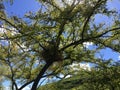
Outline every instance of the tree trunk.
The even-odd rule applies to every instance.
[[[32,89],[30,90],[36,90],[39,82],[43,75],[46,71],[52,64],[52,62],[48,62],[50,63],[46,63],[45,65],[37,76],[32,86]]]

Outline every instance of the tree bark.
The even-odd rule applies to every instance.
[[[36,90],[39,82],[42,77],[46,71],[52,64],[52,62],[48,62],[50,63],[46,63],[45,65],[37,76],[32,86],[31,90]]]

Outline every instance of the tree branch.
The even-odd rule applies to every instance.
[[[85,39],[82,39],[75,41],[74,42],[67,45],[60,49],[60,51],[63,51],[65,49],[71,47],[69,46],[74,46],[75,45],[76,46],[83,43],[84,42],[88,41],[93,40],[96,38],[102,37],[104,35],[112,31],[119,30],[120,30],[120,27],[116,27],[118,28],[112,28],[114,29],[107,30],[104,32],[93,37],[89,37]]]
[[[98,1],[94,7],[93,8],[91,12],[87,18],[83,26],[83,28],[81,34],[82,40],[84,37],[84,32],[85,34],[87,24],[88,24],[91,17],[94,13],[94,12],[102,2],[101,1],[103,0],[98,0]]]
[[[94,41],[98,42],[99,44],[103,44],[102,45],[109,48],[114,51],[119,52],[120,52],[120,50],[116,49],[116,47],[112,47],[112,46],[106,44],[100,40],[99,39]]]
[[[22,90],[22,89],[31,83],[35,81],[35,79],[34,79],[30,81],[21,86],[18,90]],[[54,70],[53,72],[47,75],[42,76],[42,78],[47,77],[53,75],[55,75]]]
[[[52,64],[54,62],[48,62],[50,63],[46,63],[45,65],[37,76],[36,79],[35,79],[33,84],[31,90],[36,90],[39,82],[43,75],[46,71]]]
[[[19,28],[9,21],[7,19],[0,17],[0,19],[4,21],[10,25],[18,30],[19,30]]]
[[[10,80],[11,78],[12,84],[12,90],[14,90],[14,85],[16,89],[17,90],[18,89],[17,85],[14,79],[14,74],[15,76],[13,69],[13,68],[10,61],[10,56],[11,50],[10,46],[10,42],[9,40],[9,45],[8,54],[8,58],[7,63],[8,61],[8,66],[10,67],[11,73],[12,74]]]
[[[21,90],[28,85],[33,82],[35,81],[33,80],[30,81],[21,86],[18,90]]]

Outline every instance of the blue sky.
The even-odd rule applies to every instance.
[[[38,0],[13,0],[14,2],[12,6],[9,2],[5,3],[3,4],[5,4],[6,12],[10,15],[14,15],[23,16],[24,14],[25,13],[31,11],[35,11],[39,9],[40,5],[37,1]],[[120,1],[118,0],[107,0],[109,1],[108,6],[110,9],[114,9],[114,8],[118,10],[119,12],[120,10]]]
[[[118,9],[116,10],[120,12],[120,0],[108,0],[111,2],[108,2],[108,7],[111,9],[115,9],[113,8]]]
[[[34,12],[38,10],[40,6],[41,5],[37,2],[35,1],[37,0],[14,0],[13,5],[10,4],[10,2],[6,2],[4,3],[7,14],[12,15],[16,15],[20,17],[23,17],[25,13],[30,12],[28,11],[33,11]]]

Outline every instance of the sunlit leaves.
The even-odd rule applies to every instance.
[[[120,82],[119,84],[120,80],[119,78],[120,78],[119,74],[120,75],[119,65],[116,64],[120,62],[113,63],[109,61],[104,61],[102,62],[102,59],[101,61],[101,65],[98,65],[99,67],[94,68],[96,67],[91,68],[91,70],[90,71],[86,70],[82,71],[84,70],[80,70],[80,67],[79,70],[75,75],[75,71],[74,74],[72,71],[71,74],[74,75],[68,78],[66,78],[62,80],[48,84],[41,87],[40,86],[40,90],[42,89],[42,88],[46,90],[46,86],[48,88],[53,85],[54,85],[54,88],[51,90],[55,90],[53,89],[57,90],[56,88],[68,90],[79,90],[83,89],[87,90],[92,89],[96,90],[97,89],[119,89],[120,87],[119,88]],[[103,63],[104,62],[104,65]]]
[[[0,64],[6,66],[4,70],[9,69],[8,77],[10,78],[12,82],[17,81],[22,82],[22,86],[32,80],[34,84],[36,77],[42,76],[38,80],[42,78],[42,77],[46,75],[46,78],[51,78],[55,76],[60,79],[61,74],[64,76],[63,79],[69,75],[74,75],[76,72],[83,76],[81,76],[85,87],[90,84],[89,90],[97,87],[93,85],[94,81],[103,80],[106,85],[105,77],[110,78],[114,75],[114,71],[111,70],[111,68],[108,68],[106,62],[102,62],[102,63],[98,62],[98,57],[95,57],[97,51],[107,47],[117,52],[120,52],[119,45],[120,39],[119,41],[120,33],[119,20],[118,13],[108,9],[106,5],[107,5],[107,0],[92,0],[90,1],[86,0],[78,2],[78,0],[74,1],[70,1],[67,4],[67,0],[39,0],[41,7],[39,11],[35,13],[30,12],[25,15],[26,20],[18,17],[19,16],[4,17],[5,12],[0,12],[1,17],[0,18],[2,22],[2,34],[0,31],[0,49],[1,47],[0,54]],[[95,64],[99,64],[103,67],[98,69],[99,71],[92,70],[89,72],[79,71],[75,71],[69,66],[75,63],[80,63],[82,62],[86,62]],[[103,15],[103,17],[112,18],[110,25],[105,22],[99,23],[94,22],[95,19],[100,20],[95,17],[97,15]],[[70,86],[73,87],[73,83],[75,86],[75,80],[70,79],[72,80],[68,80]],[[91,46],[96,46],[96,48],[90,48],[84,45],[87,43],[92,43]],[[90,79],[92,83],[86,83],[88,76]],[[46,64],[50,64],[49,70],[48,67],[44,69],[44,65],[48,65]],[[101,65],[104,63],[106,68]],[[105,69],[105,73],[101,70]],[[99,88],[100,87],[104,84],[100,84]],[[119,81],[114,80],[115,83]],[[80,68],[78,65],[76,68]],[[53,76],[49,76],[50,73]],[[1,73],[6,73],[1,71]],[[38,74],[42,72],[39,76]],[[106,76],[102,74],[107,74]],[[102,89],[104,89],[108,86],[104,86],[106,87]],[[65,88],[68,86],[64,86]],[[93,81],[91,79],[92,77]],[[4,32],[3,30],[4,27]],[[40,70],[45,70],[43,71]]]

